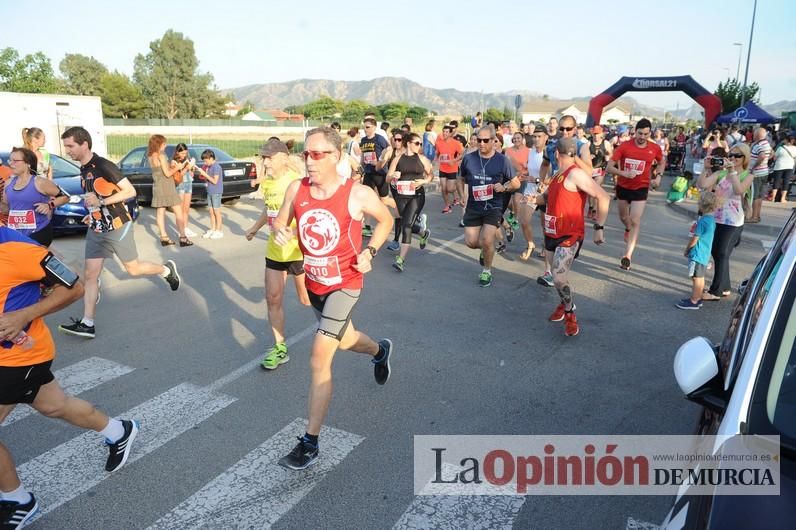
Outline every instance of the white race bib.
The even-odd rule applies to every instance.
[[[450,155],[446,153],[441,153],[439,159],[440,162],[443,163],[449,163],[450,161]]]
[[[487,201],[493,198],[493,184],[487,184],[483,185],[472,186],[473,197],[475,201]]]
[[[372,151],[362,152],[362,158],[363,164],[368,165],[375,165],[377,161],[376,153]]]
[[[307,278],[315,282],[325,286],[333,286],[342,283],[342,277],[337,256],[317,257],[306,255],[304,257],[304,270]]]
[[[636,177],[645,171],[646,161],[627,158],[624,161],[624,165],[623,170],[627,172],[632,172]]]
[[[604,175],[604,169],[598,168],[594,168],[593,170],[592,177],[600,177]]]
[[[415,190],[413,187],[413,181],[409,180],[402,180],[396,181],[396,187],[398,194],[403,195],[408,195],[412,196],[415,195]]]
[[[36,230],[37,226],[36,222],[35,213],[33,210],[10,210],[8,218],[8,227],[17,230]]]
[[[267,210],[267,223],[269,231],[273,231],[273,224],[279,212],[278,210]]]
[[[557,218],[558,217],[546,214],[544,216],[544,230],[545,234],[552,236],[550,237],[555,237],[557,234],[557,230],[556,226],[557,222]]]

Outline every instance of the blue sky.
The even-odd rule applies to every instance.
[[[568,2],[444,0],[428,1],[270,1],[230,0],[223,2],[168,0],[58,2],[51,0],[40,0],[33,4],[3,1],[0,5],[0,47],[12,46],[24,54],[41,50],[52,59],[55,70],[66,52],[92,55],[109,67],[131,75],[135,54],[148,52],[148,45],[171,27],[194,40],[201,71],[210,71],[221,88],[302,78],[356,80],[387,76],[405,77],[429,87],[491,92],[530,90],[558,97],[590,96],[602,91],[623,75],[642,76],[691,75],[711,92],[727,75],[735,77],[739,49],[732,42],[744,42],[743,60],[745,64],[753,0],[572,1]],[[796,3],[791,0],[759,0],[749,77],[761,85],[763,104],[796,97],[796,40],[792,38],[796,22]],[[667,108],[691,106],[691,100],[678,92],[633,95],[644,103]]]

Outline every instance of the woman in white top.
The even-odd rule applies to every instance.
[[[717,197],[719,206],[713,213],[716,225],[711,254],[714,260],[714,275],[710,288],[703,294],[703,300],[714,301],[731,294],[731,286],[729,264],[730,255],[739,242],[745,218],[743,200],[745,195],[749,198],[753,178],[748,169],[751,157],[750,148],[744,144],[736,144],[730,151],[724,169],[712,173],[708,165],[698,179],[698,187],[702,189],[713,190]]]
[[[777,148],[774,154],[774,165],[772,171],[773,188],[776,192],[772,194],[771,201],[786,202],[794,174],[794,162],[796,159],[796,137],[793,133],[789,133],[785,139]]]
[[[520,209],[520,221],[523,232],[528,231],[525,235],[528,242],[526,250],[519,255],[522,260],[527,260],[532,256],[535,246],[533,242],[533,236],[531,224],[531,218],[536,208],[535,201],[536,194],[541,193],[543,189],[540,179],[540,170],[544,157],[545,148],[547,140],[547,129],[543,126],[537,125],[533,132],[533,145],[529,147],[527,167],[528,175],[528,187],[523,188],[523,196],[522,200],[524,207]]]

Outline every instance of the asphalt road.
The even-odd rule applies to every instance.
[[[264,528],[376,528],[437,526],[451,528],[627,528],[629,520],[661,522],[672,499],[661,497],[521,497],[507,517],[505,507],[463,506],[436,514],[413,497],[413,434],[691,434],[699,409],[682,398],[671,371],[677,346],[696,334],[718,340],[725,332],[731,301],[709,303],[699,312],[678,311],[673,304],[691,289],[682,255],[690,220],[663,205],[663,194],[653,192],[631,272],[617,268],[623,247],[614,203],[602,248],[587,241],[571,275],[582,333],[575,338],[564,337],[562,324],[545,321],[558,301],[554,290],[536,285],[543,261],[518,259],[525,245],[520,234],[505,255],[496,258],[492,288],[479,288],[477,252],[463,246],[457,215],[440,215],[441,197],[431,193],[426,203],[433,235],[426,251],[412,250],[401,275],[391,268],[392,255],[384,249],[376,259],[353,319],[357,327],[375,337],[391,337],[396,345],[392,378],[384,388],[375,384],[368,358],[340,351],[335,362],[335,393],[321,445],[322,463],[305,475],[291,474],[274,466],[274,459],[290,449],[303,426],[293,421],[306,417],[309,346],[314,322],[311,310],[299,305],[288,283],[286,310],[291,361],[274,372],[263,372],[255,362],[270,345],[263,294],[264,238],[247,243],[242,233],[259,213],[260,202],[244,200],[226,209],[227,236],[221,240],[195,239],[196,246],[184,249],[159,247],[150,208],[137,223],[136,237],[142,257],[154,260],[174,259],[180,268],[184,286],[173,294],[160,279],[128,279],[115,262],[103,273],[103,296],[96,320],[97,338],[89,341],[57,334],[58,354],[54,367],[93,381],[78,387],[81,396],[114,416],[134,411],[143,424],[128,466],[110,477],[102,470],[106,453],[99,436],[33,414],[0,428],[0,438],[11,448],[30,488],[40,496],[44,514],[33,528]],[[733,284],[749,273],[764,251],[764,242],[750,231],[732,257]],[[73,261],[81,259],[82,237],[59,238],[53,246]],[[47,319],[52,329],[72,316],[81,317],[81,302]],[[195,231],[207,227],[207,211],[199,207],[192,216]]]

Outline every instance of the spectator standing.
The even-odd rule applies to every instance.
[[[223,238],[222,224],[221,201],[223,193],[223,170],[216,160],[215,153],[210,149],[206,149],[201,154],[203,165],[199,171],[207,181],[207,196],[211,219],[211,229],[202,237],[212,239],[218,239]]]
[[[753,198],[751,218],[745,221],[749,223],[759,223],[761,214],[762,203],[763,197],[769,174],[768,162],[772,154],[772,149],[767,137],[767,130],[761,126],[754,130],[754,141],[751,147],[751,158],[750,163],[751,171],[754,177]]]
[[[46,140],[45,135],[41,128],[32,127],[32,128],[22,128],[22,137],[24,147],[34,152],[37,158],[37,165],[35,166],[36,174],[41,177],[52,180],[52,168],[50,162],[50,154],[44,147]]]
[[[166,139],[163,135],[156,134],[151,136],[148,143],[147,157],[151,168],[153,180],[151,206],[156,208],[156,221],[159,232],[161,246],[167,246],[174,245],[174,241],[169,238],[165,228],[165,212],[168,207],[174,214],[178,232],[180,248],[194,245],[185,234],[185,220],[181,200],[176,190],[174,178],[179,176],[190,168],[190,160],[185,160],[182,164],[171,165],[167,160],[165,155]]]
[[[771,200],[778,202],[787,202],[787,198],[790,190],[791,184],[794,174],[794,166],[796,158],[796,134],[789,132],[784,140],[777,148],[774,154],[774,165],[772,169],[772,180],[775,193],[772,193]]]

